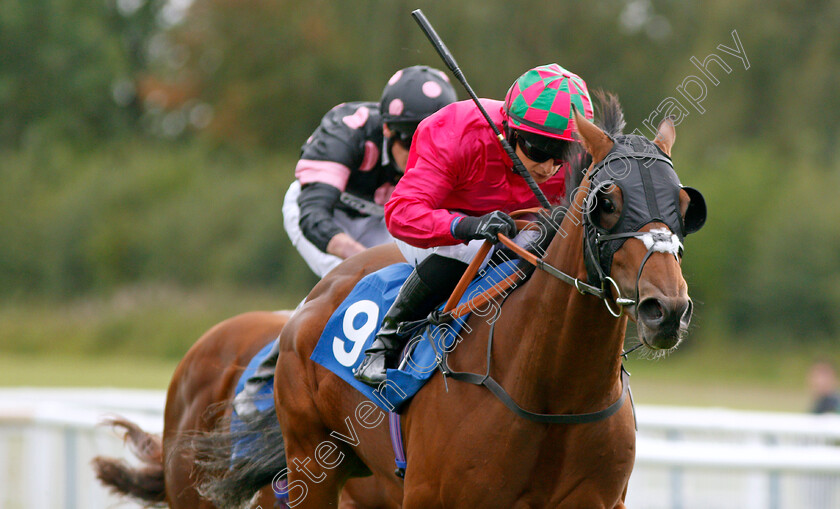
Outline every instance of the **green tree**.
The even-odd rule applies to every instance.
[[[98,140],[112,135],[131,125],[141,112],[134,95],[134,81],[145,66],[146,41],[157,28],[154,19],[164,2],[160,0],[151,0],[91,2],[84,0],[8,0],[0,5],[0,146],[13,147],[29,142],[50,142],[55,139]]]

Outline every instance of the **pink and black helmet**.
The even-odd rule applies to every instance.
[[[387,123],[390,129],[409,139],[416,129],[420,121],[445,106],[456,100],[456,94],[446,75],[442,71],[426,66],[418,65],[399,70],[391,77],[383,91],[380,102],[380,108],[383,122]]]

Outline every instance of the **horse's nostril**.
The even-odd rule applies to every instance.
[[[693,302],[689,298],[686,304],[685,309],[681,315],[680,323],[687,326],[690,322],[693,314]]]
[[[639,317],[649,326],[654,326],[660,323],[664,319],[664,314],[662,306],[658,299],[651,299],[644,299],[639,305]]]
[[[693,305],[690,299],[673,299],[647,298],[640,303],[638,312],[639,320],[647,327],[660,333],[667,333],[676,332],[679,328],[687,327],[692,315]]]

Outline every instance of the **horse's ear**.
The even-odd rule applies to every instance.
[[[671,150],[675,141],[676,134],[675,133],[675,125],[672,117],[669,116],[663,119],[658,126],[658,131],[656,136],[654,142],[664,153],[671,157]]]
[[[613,142],[607,134],[593,123],[587,119],[573,107],[573,111],[577,132],[585,149],[592,157],[595,164],[604,159],[613,146]]]

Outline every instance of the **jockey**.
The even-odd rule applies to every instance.
[[[367,248],[393,241],[385,225],[383,207],[404,171],[413,135],[420,121],[456,99],[455,92],[444,72],[420,65],[398,70],[389,80],[383,91],[380,102],[353,102],[340,104],[329,111],[303,146],[295,171],[296,179],[285,195],[283,207],[284,226],[293,244],[316,275],[322,277],[343,260]],[[267,382],[272,379],[279,351],[277,342],[247,381],[241,393],[235,397],[234,406],[240,418],[246,419],[256,414],[255,400]]]
[[[313,271],[321,278],[343,260],[367,248],[393,241],[385,225],[383,207],[404,170],[413,134],[419,122],[442,107],[455,101],[456,94],[444,72],[425,66],[414,66],[397,71],[385,87],[379,104],[371,102],[348,102],[334,107],[323,118],[319,126],[302,147],[300,159],[295,168],[295,181],[286,193],[283,206],[284,226],[293,244]]]
[[[495,242],[498,232],[513,238],[516,232],[515,223],[508,212],[538,206],[538,202],[525,180],[513,171],[513,165],[473,101],[461,101],[445,107],[421,123],[415,134],[404,175],[385,206],[385,219],[389,230],[407,261],[415,266],[383,320],[382,326],[355,375],[356,379],[375,386],[386,380],[386,368],[393,368],[407,338],[398,331],[398,324],[424,317],[450,294],[485,239]],[[529,70],[516,80],[507,92],[504,102],[486,99],[480,100],[492,120],[505,135],[523,164],[550,202],[558,205],[565,195],[565,174],[576,147],[572,117],[572,106],[591,120],[594,112],[586,84],[580,77],[554,63]]]

